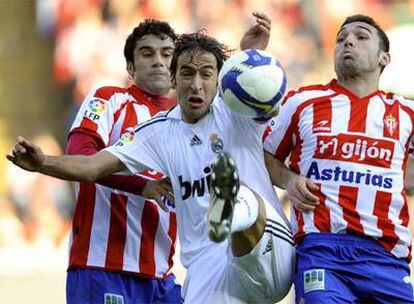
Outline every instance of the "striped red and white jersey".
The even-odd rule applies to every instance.
[[[163,278],[168,275],[173,264],[173,259],[176,237],[176,215],[174,206],[169,206],[169,211],[165,212],[154,202],[146,200],[140,196],[92,183],[76,183],[76,190],[77,202],[70,241],[69,268],[93,268],[132,274],[152,278]],[[136,86],[132,85],[126,88],[110,87],[103,87],[93,91],[87,96],[80,109],[71,128],[71,132],[83,132],[100,138],[106,147],[120,140],[123,134],[129,134],[128,130],[138,124],[147,120],[165,107],[165,100],[156,99],[147,95]],[[162,177],[159,173],[148,171],[145,175],[152,179]]]
[[[295,237],[298,243],[305,234],[322,232],[326,233],[353,234],[372,237],[397,257],[410,259],[411,237],[407,227],[409,219],[407,203],[404,187],[404,180],[408,158],[414,147],[414,102],[399,96],[378,91],[363,98],[359,98],[333,80],[329,84],[306,87],[288,93],[282,105],[278,116],[270,123],[264,145],[266,151],[275,155],[279,160],[284,161],[289,157],[289,167],[294,171],[309,178],[321,188],[317,193],[320,203],[313,212],[304,213],[295,209],[296,222],[294,227]]]

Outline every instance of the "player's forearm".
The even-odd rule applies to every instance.
[[[148,181],[148,180],[142,177],[133,175],[111,175],[101,179],[97,180],[96,183],[115,189],[124,191],[132,193],[137,195],[141,195],[144,188]]]
[[[286,186],[289,180],[298,176],[295,172],[286,167],[284,163],[277,159],[272,155],[266,152],[265,153],[265,163],[273,185],[286,190]]]
[[[62,156],[46,156],[41,166],[37,171],[44,174],[62,179],[74,181],[78,181],[89,182],[94,181],[105,176],[103,172],[99,172],[94,163],[91,156],[79,155],[66,155]]]

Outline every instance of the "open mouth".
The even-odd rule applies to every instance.
[[[203,104],[203,100],[202,98],[193,96],[188,99],[190,106],[195,107],[193,108],[198,108],[202,106]]]

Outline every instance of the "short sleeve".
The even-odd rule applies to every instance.
[[[137,126],[134,130],[123,134],[116,144],[105,149],[116,157],[128,168],[131,173],[135,174],[150,169],[168,175],[166,171],[166,161],[168,156],[165,147],[165,134],[161,131],[166,128],[166,122],[155,118]]]

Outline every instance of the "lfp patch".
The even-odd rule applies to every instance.
[[[303,276],[304,284],[304,292],[306,293],[317,290],[325,290],[325,269],[313,269],[304,272],[304,278]]]
[[[104,111],[106,107],[104,101],[98,98],[91,99],[88,105],[91,112],[98,114]]]
[[[122,295],[107,293],[105,293],[104,296],[104,304],[124,304],[124,300]]]

